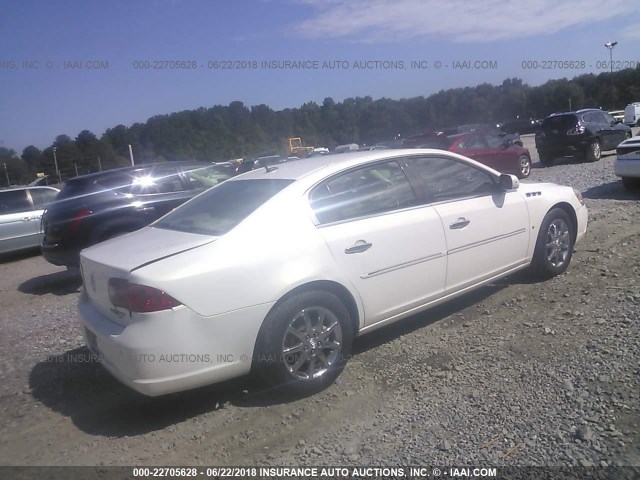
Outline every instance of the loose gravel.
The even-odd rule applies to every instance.
[[[75,309],[80,289],[77,279],[33,254],[2,259],[0,269],[0,465],[417,465],[566,465],[585,466],[640,465],[640,195],[627,193],[613,173],[614,153],[593,164],[561,159],[551,168],[540,168],[531,137],[523,137],[535,160],[529,182],[547,181],[571,185],[583,193],[590,211],[588,234],[577,247],[568,272],[547,282],[533,282],[522,273],[483,288],[456,301],[357,339],[353,358],[335,385],[309,398],[285,398],[245,378],[191,392],[151,399],[127,390],[95,363],[82,345]]]

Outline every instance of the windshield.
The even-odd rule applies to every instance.
[[[292,180],[272,179],[257,180],[253,179],[224,182],[189,201],[152,225],[154,227],[185,232],[216,236],[225,234],[237,225],[261,205],[292,182]]]

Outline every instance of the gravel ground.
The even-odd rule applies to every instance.
[[[548,181],[570,185],[582,191],[591,213],[587,237],[578,245],[568,272],[548,282],[534,283],[521,273],[452,302],[356,340],[355,355],[336,384],[311,398],[283,398],[245,378],[195,391],[154,399],[143,397],[122,386],[91,360],[82,344],[75,313],[80,287],[76,279],[33,253],[0,259],[0,465],[315,465],[473,464],[490,465],[640,465],[640,196],[626,193],[613,171],[614,153],[593,164],[561,159],[552,168],[539,168],[531,137],[523,137],[536,162],[529,181]]]

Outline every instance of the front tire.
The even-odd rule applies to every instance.
[[[592,162],[596,162],[600,160],[602,155],[601,146],[598,140],[594,139],[588,147],[585,153],[585,157],[587,161]]]
[[[518,178],[523,179],[523,178],[527,178],[530,174],[531,168],[531,160],[528,156],[524,155],[522,155],[519,159],[519,165]]]
[[[531,268],[532,272],[539,278],[547,279],[558,275],[564,272],[569,266],[572,256],[575,236],[574,228],[567,212],[560,208],[554,208],[547,213],[541,225],[535,247]]]
[[[348,310],[337,296],[327,291],[319,290],[311,290],[295,294],[281,302],[268,315],[260,331],[256,347],[255,370],[269,384],[279,389],[299,395],[307,395],[320,391],[333,383],[343,370],[350,355],[354,333],[352,321]]]

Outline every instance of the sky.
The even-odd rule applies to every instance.
[[[18,151],[31,144],[43,149],[62,133],[74,138],[85,128],[99,136],[117,124],[131,125],[157,115],[239,101],[248,106],[266,104],[277,110],[331,97],[336,101],[358,96],[397,98],[426,96],[448,88],[472,86],[485,82],[500,84],[506,78],[517,77],[534,86],[550,79],[609,71],[607,41],[619,42],[613,51],[614,68],[631,66],[640,61],[640,0],[301,0],[123,0],[99,1],[25,0],[18,2],[3,0],[0,35],[0,146]]]

